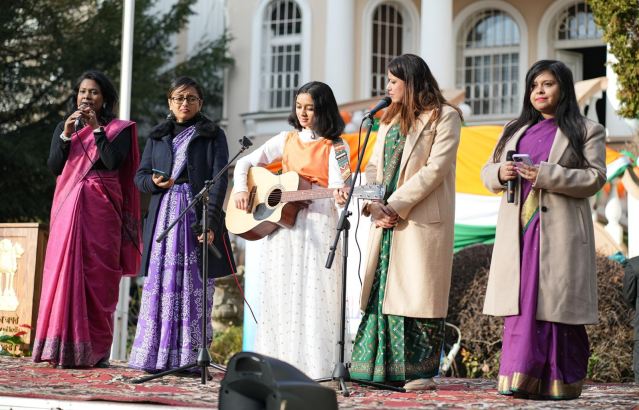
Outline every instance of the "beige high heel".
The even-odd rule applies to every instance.
[[[436,390],[437,386],[435,382],[431,377],[427,379],[418,379],[412,380],[404,385],[404,389],[407,391],[432,390]]]

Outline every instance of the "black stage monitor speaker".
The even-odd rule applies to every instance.
[[[219,410],[327,410],[338,409],[336,394],[334,389],[320,385],[291,365],[279,360],[252,352],[242,352],[233,356],[228,365],[225,377],[222,381],[219,396]]]

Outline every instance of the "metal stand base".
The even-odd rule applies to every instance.
[[[407,392],[404,388],[390,386],[379,383],[355,379],[351,379],[350,373],[345,363],[337,363],[334,370],[331,378],[316,379],[315,382],[322,382],[337,381],[339,384],[339,391],[342,393],[343,397],[349,397],[350,393],[347,388],[346,382],[351,382],[362,385],[398,392]]]
[[[201,383],[206,385],[206,380],[211,381],[212,377],[209,370],[209,366],[226,373],[226,367],[217,364],[211,363],[211,357],[209,351],[203,348],[199,349],[198,357],[195,363],[188,364],[181,367],[169,370],[156,374],[130,381],[134,384],[139,384],[179,372],[195,367],[201,367]]]

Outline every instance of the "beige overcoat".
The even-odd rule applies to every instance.
[[[589,164],[576,169],[576,157],[569,145],[569,139],[558,129],[547,162],[541,162],[534,188],[539,189],[540,225],[540,263],[538,299],[536,320],[570,324],[596,324],[598,318],[597,305],[596,262],[593,225],[588,198],[596,194],[606,183],[605,142],[604,126],[586,119],[587,134],[584,146],[584,154]],[[514,203],[507,203],[506,195],[502,196],[498,219],[495,244],[493,252],[483,313],[496,316],[519,315],[520,275],[520,213],[521,205],[518,180]],[[481,176],[484,186],[494,193],[503,192],[505,187],[498,179],[499,167],[505,160],[507,150],[515,150],[518,142],[526,128],[522,128],[510,140],[503,151],[500,163],[494,163],[492,155],[482,169]]]
[[[397,190],[388,198],[388,203],[400,216],[399,224],[394,228],[383,307],[383,314],[420,318],[444,318],[447,313],[451,277],[454,236],[455,172],[457,151],[460,139],[461,120],[457,110],[444,105],[439,120],[434,124],[429,121],[432,112],[425,112],[419,117],[416,129],[408,135],[400,164]],[[383,228],[377,229],[373,223],[370,230],[360,305],[364,311],[370,295],[379,255]],[[395,123],[380,126],[372,155],[365,169],[367,181],[371,183],[383,181],[383,151],[386,134]]]

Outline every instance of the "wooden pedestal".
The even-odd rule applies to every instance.
[[[7,223],[0,225],[0,330],[8,334],[14,334],[21,331],[28,332],[21,337],[27,343],[24,348],[32,349],[35,336],[35,331],[19,326],[25,324],[36,328],[41,291],[44,261],[48,237],[48,226],[37,223]],[[3,344],[3,348],[17,354],[21,348]]]

